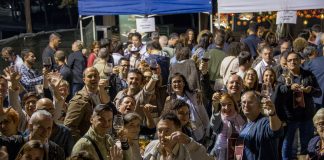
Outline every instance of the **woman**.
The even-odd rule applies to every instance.
[[[266,68],[263,74],[263,83],[266,84],[270,84],[273,89],[276,87],[276,80],[277,80],[275,71],[271,68]]]
[[[224,160],[233,158],[235,157],[227,157],[228,147],[228,139],[231,138],[236,138],[236,137],[240,131],[243,126],[245,122],[241,115],[237,113],[239,113],[238,107],[233,97],[226,93],[225,93],[221,95],[220,99],[216,100],[216,103],[214,99],[214,104],[216,104],[213,109],[214,111],[210,121],[211,128],[213,132],[215,139],[215,143],[213,148],[211,152],[212,155],[216,156],[218,160]]]
[[[315,115],[314,114],[313,121],[314,125],[318,134],[318,135],[313,138],[309,141],[307,150],[308,152],[307,159],[310,160],[319,160],[324,159],[324,108],[320,108],[322,109],[319,109]]]
[[[193,30],[191,29],[187,29],[186,34],[186,38],[187,42],[186,43],[191,50],[192,50],[195,45],[196,45],[195,40],[195,34]]]
[[[207,131],[207,127],[209,122],[208,115],[202,102],[202,100],[198,100],[197,93],[190,90],[186,79],[182,74],[176,73],[171,76],[170,80],[171,88],[171,96],[168,96],[166,99],[164,110],[163,112],[167,112],[171,110],[172,108],[172,103],[175,99],[179,99],[185,101],[190,107],[190,120],[196,128],[193,131],[193,137],[196,141],[201,142],[203,139]]]
[[[123,132],[124,136],[120,139],[126,138],[128,142],[130,149],[131,152],[130,157],[132,157],[132,160],[141,160],[142,158],[141,153],[141,149],[139,143],[139,135],[141,127],[142,118],[138,114],[133,112],[134,113],[128,113],[123,117],[124,119],[124,125]],[[120,142],[117,142],[117,145],[120,145]]]
[[[249,91],[252,90],[257,91],[259,90],[259,86],[257,72],[252,68],[250,68],[250,70],[249,68],[243,77],[243,81],[244,89],[245,91]]]
[[[276,48],[278,44],[277,41],[275,33],[271,32],[268,32],[265,37],[265,39],[266,43],[270,45],[270,46],[274,48],[275,46]]]
[[[100,48],[100,42],[98,41],[94,41],[91,46],[91,52],[87,60],[87,67],[92,67],[97,56]]]
[[[23,145],[23,146],[20,150],[16,158],[16,160],[42,160],[46,158],[44,156],[46,151],[45,146],[45,145],[42,144],[41,141],[35,140],[31,140],[29,141]]]

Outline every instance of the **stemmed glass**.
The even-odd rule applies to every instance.
[[[113,127],[117,132],[123,129],[124,125],[124,123],[123,116],[121,115],[115,115],[113,121]]]
[[[261,96],[267,100],[270,100],[271,94],[272,96],[273,90],[271,84],[265,83],[263,84],[262,85],[261,92]]]
[[[151,59],[149,63],[150,69],[153,70],[157,70],[158,64],[156,60],[155,59]]]
[[[43,60],[43,66],[47,68],[48,69],[50,69],[52,65],[52,62],[50,57],[45,57]]]

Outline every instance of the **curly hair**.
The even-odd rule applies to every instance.
[[[296,38],[293,42],[293,48],[294,52],[301,52],[305,49],[304,48],[308,46],[308,44],[307,40],[301,37]]]

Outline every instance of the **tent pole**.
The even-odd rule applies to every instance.
[[[198,29],[200,33],[201,30],[201,13],[198,13]]]
[[[220,17],[221,19],[220,13],[218,13],[218,29],[222,28],[221,27],[220,25],[221,23]]]
[[[82,19],[82,15],[79,15],[80,31],[80,33],[81,41],[84,42],[83,34],[83,30]]]
[[[213,33],[213,15],[214,14],[210,13],[210,32]]]
[[[95,41],[97,39],[96,34],[96,27],[95,20],[95,16],[92,16],[93,26],[93,40]]]
[[[233,14],[232,19],[232,30],[234,33],[234,28],[235,24],[234,19],[235,14]]]

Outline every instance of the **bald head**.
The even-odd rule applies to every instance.
[[[45,110],[52,114],[54,117],[54,106],[52,100],[51,100],[47,98],[43,98],[39,99],[36,103],[36,110]]]

